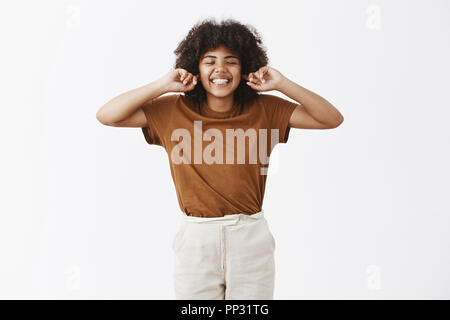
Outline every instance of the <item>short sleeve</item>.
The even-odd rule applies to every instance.
[[[279,129],[279,143],[287,143],[289,136],[290,131],[289,122],[291,116],[296,107],[301,105],[299,103],[290,101],[277,96],[268,94],[264,94],[263,101],[268,117],[271,129]]]
[[[147,125],[146,127],[142,127],[142,132],[143,130],[144,137],[148,144],[153,144],[162,146],[161,140],[160,139],[156,132],[154,130],[152,125]]]
[[[147,125],[141,128],[145,139],[147,143],[153,145],[157,145],[165,147],[164,139],[165,129],[170,118],[169,111],[170,113],[171,108],[169,107],[174,105],[174,99],[176,99],[176,95],[171,95],[169,96],[161,96],[153,99],[148,103],[145,104],[141,107],[146,117],[147,121]]]

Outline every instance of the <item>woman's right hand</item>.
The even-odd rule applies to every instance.
[[[185,70],[186,69],[178,68],[173,70],[168,73],[160,80],[164,82],[165,89],[169,92],[185,92],[190,91],[194,89],[198,82],[198,75],[194,75]]]

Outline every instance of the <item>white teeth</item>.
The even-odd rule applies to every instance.
[[[229,80],[225,79],[215,79],[211,81],[214,83],[221,84],[223,84],[229,82]]]

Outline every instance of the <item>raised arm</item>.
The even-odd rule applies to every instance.
[[[141,107],[148,101],[168,92],[163,78],[140,87],[121,94],[115,97],[109,101],[98,110],[96,117],[98,121],[105,125],[112,126],[146,127],[146,119]]]
[[[193,90],[197,83],[198,75],[193,75],[186,70],[181,68],[177,68],[169,72],[158,80],[138,88],[121,94],[109,101],[99,109],[96,115],[97,119],[104,125],[122,127],[143,127],[147,126],[147,121],[142,106],[163,94],[171,92],[184,92]]]

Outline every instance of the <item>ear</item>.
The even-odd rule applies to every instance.
[[[248,75],[242,74],[242,78],[248,81]]]

